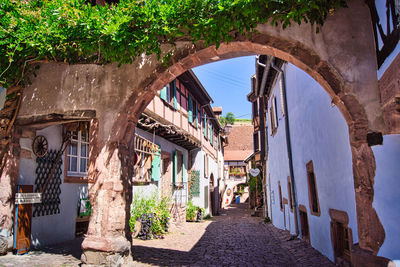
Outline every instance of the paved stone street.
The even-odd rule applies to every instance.
[[[290,240],[290,235],[285,231],[278,230],[270,224],[264,224],[261,218],[251,217],[246,204],[233,204],[225,210],[223,214],[201,223],[185,223],[171,229],[171,233],[161,239],[145,241],[139,240],[133,240],[133,266],[271,266],[335,266],[329,260],[301,240]],[[10,255],[0,256],[0,267],[20,267],[25,266],[40,267],[73,267],[80,266],[80,240],[78,239],[55,248],[46,248],[41,251],[33,251],[21,256]]]
[[[234,204],[227,208],[223,215],[215,217],[211,220],[200,223],[187,223],[174,229],[172,234],[168,235],[162,240],[152,240],[148,241],[134,240],[133,251],[135,266],[335,266],[332,262],[301,240],[289,240],[290,236],[287,232],[277,229],[270,224],[264,224],[261,218],[251,217],[246,204]]]

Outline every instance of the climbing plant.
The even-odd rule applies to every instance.
[[[180,38],[195,42],[203,39],[206,45],[214,44],[218,47],[221,42],[229,42],[233,38],[231,34],[234,30],[241,34],[249,34],[255,31],[257,24],[267,22],[285,28],[293,22],[297,23],[308,22],[312,24],[322,25],[328,15],[340,7],[346,5],[345,0],[178,0],[120,0],[118,4],[92,5],[84,0],[0,0],[0,83],[5,87],[21,83],[30,64],[39,61],[62,61],[70,64],[79,63],[87,63],[106,64],[114,62],[121,64],[130,63],[142,53],[155,54],[166,60],[171,55],[161,55],[161,44],[168,43],[172,44]]]

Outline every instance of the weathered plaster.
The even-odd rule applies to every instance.
[[[201,41],[194,45],[188,41],[179,41],[173,49],[173,55],[168,69],[154,56],[143,55],[131,64],[119,67],[115,64],[103,66],[93,65],[68,65],[60,63],[52,63],[42,64],[37,78],[32,79],[33,84],[24,89],[24,99],[19,116],[37,116],[45,114],[70,112],[76,110],[95,110],[97,119],[96,124],[97,129],[90,156],[89,178],[94,182],[88,190],[94,207],[89,229],[89,235],[82,244],[85,251],[97,250],[126,253],[129,249],[128,243],[122,241],[130,238],[127,224],[129,217],[129,204],[131,198],[129,176],[131,168],[129,158],[133,151],[131,139],[135,124],[139,116],[154,96],[155,92],[186,70],[196,66],[210,62],[215,58],[222,59],[251,54],[270,54],[286,60],[306,71],[325,89],[341,111],[349,127],[350,139],[353,151],[354,177],[355,183],[373,183],[374,171],[374,161],[371,149],[366,144],[366,133],[375,131],[384,132],[384,127],[377,86],[374,42],[368,7],[360,0],[348,1],[349,8],[341,9],[333,16],[329,16],[320,33],[316,35],[315,28],[308,24],[294,25],[285,30],[265,24],[258,27],[259,32],[249,37],[237,34],[231,44],[222,44],[218,50],[213,46],[206,48]],[[372,244],[370,239],[382,240],[381,225],[372,206],[373,190],[363,187],[357,188],[357,213],[371,216],[360,216],[368,220],[359,227],[360,246],[376,251],[379,246]],[[371,171],[363,172],[360,168],[371,168]],[[164,52],[172,46],[163,46]],[[117,213],[119,219],[110,218]],[[376,229],[372,234],[370,229]]]

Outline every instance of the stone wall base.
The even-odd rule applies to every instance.
[[[82,252],[81,260],[83,264],[82,266],[88,267],[95,266],[120,267],[129,265],[130,262],[132,262],[131,249],[130,251],[131,243],[123,237],[114,237],[110,238],[104,237],[87,236],[82,244],[83,254]]]
[[[359,245],[354,245],[351,252],[351,260],[352,266],[357,267],[377,267],[381,266],[384,267],[390,266],[389,264],[391,261],[387,258],[374,255],[372,252],[365,250],[359,247]]]

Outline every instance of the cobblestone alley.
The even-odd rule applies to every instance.
[[[306,243],[298,239],[290,240],[290,235],[286,232],[277,229],[270,224],[264,224],[261,218],[251,217],[246,204],[233,204],[222,215],[200,223],[186,223],[172,229],[170,233],[163,239],[152,240],[148,241],[134,240],[133,245],[133,266],[335,266],[328,259],[312,248]],[[0,267],[17,267],[28,266],[37,267],[41,266],[48,267],[59,267],[80,266],[79,255],[79,240],[56,248],[47,248],[42,251],[33,251],[23,256],[8,255],[0,257]]]
[[[135,240],[133,250],[135,266],[258,266],[335,266],[328,259],[312,248],[307,243],[297,239],[289,241],[290,236],[287,232],[279,230],[270,224],[264,224],[261,218],[250,216],[250,212],[247,208],[248,204],[232,204],[223,214],[203,223],[188,223],[174,229],[174,233],[161,240],[153,240],[147,241]]]

